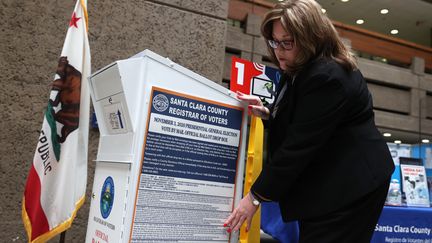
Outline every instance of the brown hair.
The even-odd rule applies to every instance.
[[[356,61],[353,55],[349,50],[342,42],[330,19],[321,10],[321,6],[313,0],[286,0],[286,1],[276,4],[274,8],[267,13],[261,25],[261,32],[266,41],[269,52],[275,64],[279,66],[274,50],[268,44],[268,39],[272,40],[273,21],[280,20],[283,27],[287,32],[291,33],[299,50],[298,55],[293,66],[289,68],[294,72],[299,70],[312,60],[319,57],[331,58],[341,65],[347,70],[352,70],[357,69]]]

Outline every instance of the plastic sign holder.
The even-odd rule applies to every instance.
[[[243,181],[246,138],[247,115],[244,104],[237,100],[234,93],[215,83],[177,64],[150,51],[146,50],[128,59],[117,61],[98,71],[89,78],[89,84],[100,133],[99,143],[86,239],[87,242],[238,242],[238,233],[227,233],[223,226],[224,221],[241,198]]]

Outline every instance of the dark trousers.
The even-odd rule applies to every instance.
[[[351,204],[341,209],[326,215],[315,218],[299,221],[299,229],[300,233],[299,238],[299,243],[369,243],[372,237],[376,225],[380,215],[388,192],[389,182],[386,182],[374,191],[370,193]]]

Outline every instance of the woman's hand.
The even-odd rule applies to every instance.
[[[238,231],[243,223],[246,221],[247,222],[246,231],[247,233],[249,230],[251,225],[252,219],[257,210],[259,206],[257,206],[253,205],[252,200],[252,199],[249,192],[244,198],[240,200],[239,204],[224,223],[224,227],[228,227],[227,232],[230,233],[233,231]]]
[[[248,103],[248,109],[249,113],[266,120],[269,118],[270,113],[268,108],[264,106],[262,102],[258,97],[244,94],[238,91],[235,93],[237,94],[237,98]]]

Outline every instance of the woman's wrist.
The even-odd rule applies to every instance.
[[[264,110],[263,115],[261,118],[267,120],[269,119],[270,113],[269,109],[268,108],[264,106]]]
[[[256,198],[251,190],[248,194],[250,201],[252,204],[252,205],[257,207],[260,206],[261,202],[257,197]]]

